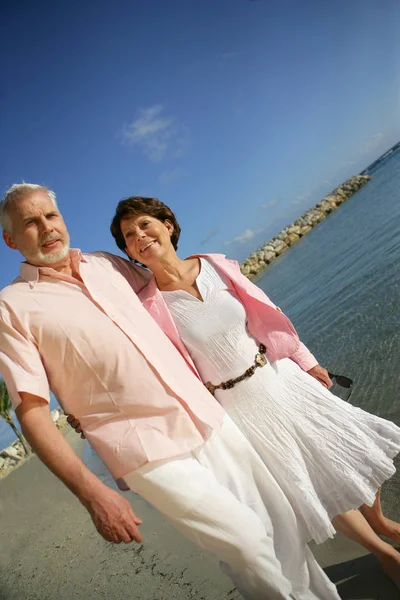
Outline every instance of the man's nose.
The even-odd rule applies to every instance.
[[[53,225],[51,221],[45,218],[42,218],[40,223],[40,227],[42,231],[42,233],[46,233],[44,234],[50,233],[54,229]]]

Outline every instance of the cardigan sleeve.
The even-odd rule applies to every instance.
[[[290,359],[297,363],[302,369],[302,370],[307,371],[319,364],[317,360],[313,354],[309,351],[305,344],[300,341],[298,348],[294,354],[290,356]],[[264,295],[266,301],[271,305],[281,312],[282,312],[280,308],[274,304],[271,300],[263,291],[258,288],[260,292]],[[238,270],[241,278],[247,279],[240,271],[239,264],[235,261],[230,261],[234,263]],[[248,282],[252,285],[254,285],[252,282]]]
[[[317,360],[304,344],[301,341],[297,350],[294,354],[289,357],[300,366],[304,371],[308,371],[312,368],[319,364]]]
[[[241,273],[238,262],[230,259],[224,259],[228,262],[232,264],[235,269],[236,281],[240,283],[244,289],[252,288],[252,293],[257,295],[258,299],[279,311],[279,312],[283,312],[262,290]],[[318,361],[303,343],[300,340],[296,352],[289,357],[301,367],[306,372],[318,364]]]

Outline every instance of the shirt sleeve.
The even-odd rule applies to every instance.
[[[9,314],[4,311],[0,311],[0,372],[5,382],[14,408],[16,408],[21,402],[20,392],[26,392],[38,396],[50,403],[50,392],[48,379],[38,350],[33,342],[13,325]]]

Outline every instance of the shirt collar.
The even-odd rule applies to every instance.
[[[26,262],[22,262],[20,266],[20,275],[24,280],[28,282],[31,288],[39,281],[40,277],[40,273],[42,269],[51,270],[51,266],[41,267],[36,266],[30,264]],[[87,262],[86,258],[82,253],[80,249],[70,249],[69,253],[71,261],[76,264],[80,262]]]

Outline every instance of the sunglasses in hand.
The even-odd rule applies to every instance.
[[[349,378],[345,376],[341,375],[339,375],[328,372],[329,377],[333,380],[341,387],[345,388],[349,390],[349,393],[346,399],[346,401],[348,401],[350,397],[353,390],[353,381]]]

